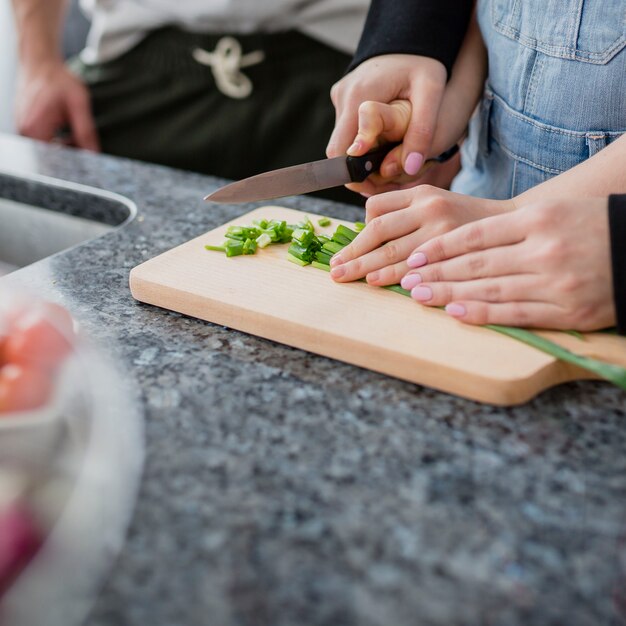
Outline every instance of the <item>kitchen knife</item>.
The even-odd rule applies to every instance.
[[[218,203],[240,203],[264,200],[316,191],[347,184],[363,182],[370,174],[378,171],[385,157],[398,143],[390,143],[359,157],[343,156],[311,162],[270,171],[229,184],[207,195],[204,200]],[[437,163],[446,161],[456,154],[459,148],[456,144],[451,149],[432,159],[427,160],[423,166],[422,171]]]

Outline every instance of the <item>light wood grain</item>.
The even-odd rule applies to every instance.
[[[544,389],[567,380],[592,377],[587,373],[514,340],[489,330],[461,324],[439,310],[419,305],[410,299],[389,291],[359,283],[335,284],[327,273],[309,266],[301,267],[286,261],[286,246],[270,246],[254,255],[229,258],[218,252],[207,252],[204,244],[221,245],[228,224],[251,224],[253,219],[283,219],[293,224],[302,221],[304,213],[280,207],[262,207],[146,262],[132,270],[130,277],[131,292],[137,300],[246,332],[402,379],[480,401],[502,405],[511,405],[525,402]],[[562,333],[549,333],[550,338],[574,350],[598,357],[609,355],[626,366],[626,341],[622,338],[596,334],[583,341]],[[333,219],[331,226],[318,232],[333,231],[340,221]]]

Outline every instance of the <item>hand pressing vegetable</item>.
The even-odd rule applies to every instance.
[[[332,279],[341,282],[355,281],[365,277],[368,283],[379,286],[397,284],[409,269],[405,261],[414,249],[435,236],[440,235],[468,222],[514,209],[512,201],[485,200],[453,193],[425,185],[410,189],[383,194],[370,198],[366,204],[366,226],[352,244],[348,246],[331,260]]]
[[[612,289],[607,206],[607,199],[541,201],[509,213],[477,221],[425,242],[412,251],[407,264],[414,268],[402,280],[402,286],[412,290],[413,298],[426,305],[445,306],[448,313],[462,321],[474,324],[497,324],[588,331],[614,326],[615,313]]]

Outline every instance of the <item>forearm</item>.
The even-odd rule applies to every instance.
[[[433,147],[433,153],[438,154],[449,148],[456,141],[463,137],[466,132],[469,121],[482,95],[487,74],[487,54],[475,14],[471,20],[462,46],[452,69],[452,73],[446,89],[440,110],[438,126]]]
[[[626,193],[626,169],[623,165],[626,161],[626,135],[621,137],[592,157],[575,167],[521,194],[514,199],[515,205],[519,206],[552,197],[573,198],[606,196],[617,193]]]
[[[26,68],[36,67],[48,63],[62,60],[60,40],[62,22],[65,11],[66,0],[12,0],[13,8],[18,35],[18,51],[20,63]]]
[[[381,55],[398,53],[419,55],[436,59],[442,62],[449,73],[463,40],[473,7],[473,0],[372,0],[363,33],[350,69],[370,58]]]

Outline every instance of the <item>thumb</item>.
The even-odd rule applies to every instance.
[[[412,107],[411,119],[403,141],[402,162],[405,172],[412,177],[418,173],[430,151],[446,84],[431,81],[427,82],[416,83],[412,89],[410,98]]]
[[[70,126],[75,145],[81,148],[97,152],[100,151],[100,145],[96,130],[89,99],[86,90],[77,90],[68,94],[66,103]]]

